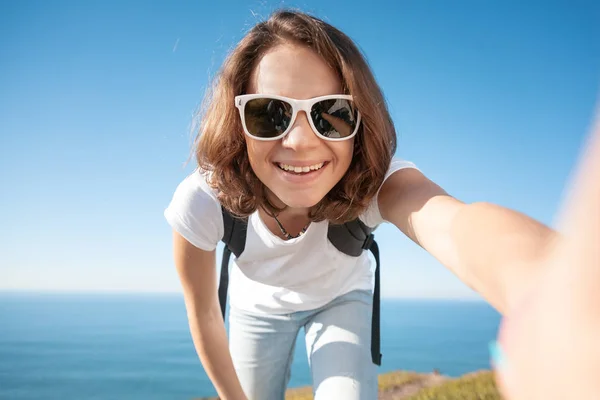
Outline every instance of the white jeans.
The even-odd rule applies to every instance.
[[[294,347],[300,328],[305,328],[307,354],[312,375],[314,400],[366,400],[377,399],[377,367],[371,360],[371,329],[372,293],[365,291],[355,291],[339,297],[323,307],[313,310],[280,315],[268,315],[249,313],[231,307],[229,317],[229,336],[230,350],[238,377],[249,400],[283,400],[289,380]]]

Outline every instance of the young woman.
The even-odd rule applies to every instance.
[[[320,19],[298,12],[280,11],[250,30],[225,61],[204,112],[196,148],[199,168],[179,185],[165,214],[174,231],[174,259],[183,286],[191,333],[202,364],[222,399],[282,400],[289,378],[294,344],[300,328],[304,328],[316,399],[377,399],[377,370],[370,353],[371,333],[372,274],[368,254],[353,258],[341,252],[328,241],[328,226],[359,219],[368,227],[390,222],[503,312],[517,303],[541,275],[541,260],[558,236],[552,230],[526,216],[489,203],[466,204],[448,194],[409,162],[395,158],[396,134],[381,92],[360,51],[346,35]],[[230,331],[227,339],[217,295],[215,249],[225,232],[221,206],[234,215],[248,217],[246,247],[232,267],[230,288]]]

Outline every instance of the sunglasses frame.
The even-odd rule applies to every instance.
[[[256,140],[265,141],[273,141],[281,139],[287,135],[291,130],[297,117],[299,111],[304,111],[311,127],[314,133],[321,139],[329,141],[342,141],[350,139],[357,134],[361,120],[361,113],[357,110],[356,126],[352,134],[341,138],[332,138],[322,135],[316,128],[310,114],[311,109],[314,104],[320,101],[334,99],[349,100],[353,101],[353,96],[340,94],[320,96],[303,100],[295,99],[283,96],[263,94],[247,94],[235,96],[235,105],[239,112],[245,134]],[[279,135],[274,137],[264,138],[258,137],[250,133],[247,128],[244,113],[245,106],[247,102],[255,99],[272,99],[284,101],[288,103],[292,106],[292,115],[287,129]]]

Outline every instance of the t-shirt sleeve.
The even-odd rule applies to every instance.
[[[219,203],[215,193],[207,183],[204,177],[197,169],[178,185],[170,203],[164,212],[165,217],[170,226],[193,245],[205,251],[213,251],[223,235],[223,220]]]
[[[369,206],[365,212],[359,217],[367,226],[371,227],[375,227],[385,221],[381,215],[378,204],[378,196],[376,195],[371,202]],[[393,158],[387,173],[384,178],[384,182],[394,173],[402,169],[407,168],[411,168],[418,169],[414,163],[404,160],[397,158]]]

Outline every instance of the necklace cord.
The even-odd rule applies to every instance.
[[[305,233],[310,223],[305,226],[298,234],[299,235],[294,236],[288,233],[285,229],[282,224],[277,217],[278,216],[273,216],[282,234],[288,239],[298,238],[299,237]]]

